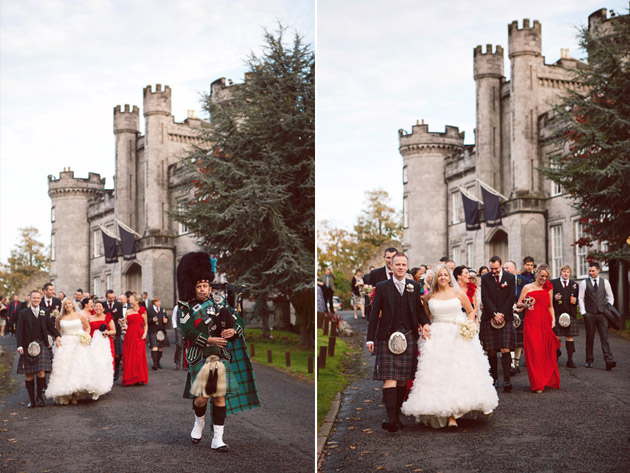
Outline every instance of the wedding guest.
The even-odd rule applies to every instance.
[[[123,328],[121,324],[125,319],[124,318],[126,310],[121,302],[117,301],[114,291],[110,289],[106,290],[105,312],[110,314],[113,319],[116,332],[113,340],[114,348],[114,381],[118,380],[120,371],[120,367],[123,351],[123,344],[122,340]]]
[[[51,312],[51,316],[55,317],[54,313],[58,315],[61,309],[61,299],[55,297],[55,289],[53,283],[49,282],[43,285],[42,292],[42,299],[41,304],[45,307]]]
[[[516,300],[518,300],[524,285],[532,283],[536,279],[534,258],[530,256],[525,256],[523,260],[522,270],[516,275],[517,279],[516,294]],[[524,325],[521,322],[520,326],[515,328],[516,338],[514,353],[514,360],[515,374],[520,372],[520,359],[524,347],[523,336]]]
[[[177,305],[173,308],[172,315],[172,325],[175,331],[175,337],[176,347],[174,357],[175,369],[178,370],[181,368],[187,369],[186,360],[185,362],[186,348],[181,329],[179,326],[178,309]]]
[[[474,321],[475,313],[468,296],[454,283],[448,266],[440,265],[436,270],[431,290],[425,300],[425,309],[431,320],[431,333],[424,342],[420,342],[420,352],[415,379],[407,400],[402,406],[402,414],[416,416],[417,421],[436,428],[448,426],[458,427],[456,419],[469,413],[489,415],[498,406],[498,398],[489,373],[489,366],[476,333],[476,324],[472,324],[469,339],[460,334],[460,324],[467,320]],[[465,266],[455,267],[454,273],[462,274],[462,268],[467,271]]]
[[[422,291],[423,296],[425,296],[430,292],[432,283],[433,281],[434,274],[433,270],[429,269],[428,269],[425,274],[423,290]]]
[[[73,302],[75,307],[75,311],[79,312],[82,311],[83,307],[82,305],[82,301],[84,298],[83,294],[83,290],[79,288],[75,292]]]
[[[552,280],[551,281],[553,288],[553,305],[556,321],[554,330],[558,337],[565,337],[567,353],[567,361],[566,366],[569,368],[578,368],[572,358],[575,351],[574,341],[574,337],[579,335],[579,330],[577,322],[577,307],[579,292],[578,282],[570,279],[572,270],[570,266],[565,265],[560,268],[560,277]],[[565,313],[569,315],[569,326],[563,326],[560,323],[560,316]]]
[[[152,370],[162,369],[160,362],[164,347],[169,347],[170,345],[166,331],[166,327],[168,323],[166,312],[161,306],[161,302],[160,298],[153,298],[147,309],[148,331],[148,339],[153,363]]]
[[[7,331],[15,337],[19,314],[25,307],[25,303],[19,300],[18,294],[14,294],[12,301],[7,303]]]
[[[63,291],[59,291],[57,297],[62,301],[66,298],[65,293]]]
[[[528,308],[524,319],[524,338],[525,358],[531,392],[542,393],[545,387],[560,388],[560,380],[556,356],[556,351],[560,346],[560,342],[554,333],[555,319],[553,305],[553,293],[552,284],[548,281],[550,274],[549,267],[545,264],[540,264],[537,269],[534,282],[523,286],[517,306],[518,309]]]
[[[92,342],[90,346],[90,354],[92,363],[91,378],[91,389],[92,399],[95,400],[101,396],[111,391],[114,379],[114,363],[115,351],[112,337],[116,335],[116,330],[114,320],[110,313],[105,313],[105,302],[100,300],[94,301],[94,314],[89,321]]]
[[[99,331],[103,338],[105,338],[110,351],[112,368],[114,368],[115,350],[113,338],[116,336],[116,329],[114,319],[110,312],[105,312],[106,302],[98,300],[94,303],[94,314],[89,318],[90,332],[90,336],[94,339],[94,332]]]
[[[479,277],[480,277],[489,272],[489,268],[486,266],[481,266],[479,269],[478,273]]]
[[[5,304],[5,297],[2,295],[0,295],[0,337],[4,337],[5,328],[7,323],[7,316],[8,310],[6,305]]]
[[[351,281],[351,291],[352,289],[351,303],[353,307],[354,313],[354,318],[357,319],[357,307],[360,308],[362,318],[365,318],[365,314],[364,295],[361,294],[361,291],[364,285],[364,281],[362,275],[362,271],[359,269],[357,269]]]
[[[471,280],[469,269],[464,265],[456,266],[452,273],[458,287],[467,297],[473,309],[475,316],[475,322],[478,318],[478,308],[479,304],[477,302],[477,285]]]
[[[123,373],[122,382],[124,386],[148,383],[148,369],[146,351],[146,341],[148,328],[146,310],[139,305],[139,297],[132,294],[129,300],[131,308],[127,310],[125,319],[127,328],[123,343]]]
[[[17,350],[19,354],[17,374],[25,374],[25,383],[30,399],[29,408],[44,407],[45,403],[43,396],[43,392],[46,382],[46,374],[52,370],[51,353],[48,347],[48,338],[49,334],[55,338],[57,345],[60,341],[60,334],[52,322],[48,309],[40,307],[41,293],[37,290],[33,290],[29,295],[29,305],[19,313],[16,336],[17,340]],[[35,394],[35,374],[37,378],[37,398]]]
[[[76,312],[72,299],[66,298],[62,303],[62,310],[55,323],[61,337],[54,351],[54,356],[49,383],[46,389],[46,397],[53,399],[56,404],[77,404],[77,400],[83,397],[88,397],[92,389],[90,381],[92,366],[89,345],[90,340],[88,320],[82,312]]]
[[[94,301],[90,298],[86,297],[82,300],[81,304],[83,308],[82,311],[83,315],[85,316],[88,321],[93,314],[94,316]]]
[[[586,332],[586,368],[592,368],[594,359],[593,353],[595,329],[599,332],[601,346],[606,366],[606,370],[609,371],[616,366],[616,362],[613,357],[608,340],[608,321],[604,314],[607,304],[614,304],[614,296],[609,281],[599,276],[600,270],[600,265],[596,262],[589,262],[589,278],[580,281],[578,301],[579,300],[580,311],[584,316]]]

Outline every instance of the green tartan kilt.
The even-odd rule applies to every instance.
[[[202,359],[201,361],[195,364],[189,364],[183,397],[185,398],[192,399],[196,397],[190,393],[191,387],[204,364],[206,360]],[[221,359],[225,367],[227,382],[227,388],[226,395],[237,394],[240,390],[239,385],[233,373],[230,362],[224,359]]]

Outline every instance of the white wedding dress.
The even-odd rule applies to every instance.
[[[431,298],[429,302],[431,317],[431,335],[429,340],[420,340],[418,365],[413,385],[409,393],[408,400],[403,403],[401,410],[403,414],[416,417],[417,421],[435,428],[446,427],[449,416],[459,418],[467,414],[474,416],[481,414],[489,415],[498,405],[498,397],[489,372],[489,362],[483,351],[477,334],[472,340],[466,340],[458,333],[458,322],[467,320],[459,299],[438,300]]]
[[[95,330],[93,336],[90,346],[90,353],[92,364],[89,383],[91,397],[95,400],[102,395],[111,391],[113,384],[114,369],[113,364],[113,360],[109,338],[104,336],[99,330]]]
[[[88,397],[90,390],[90,382],[92,365],[90,345],[81,345],[79,335],[84,332],[81,319],[69,320],[60,320],[61,334],[61,347],[53,346],[53,357],[52,369],[48,385],[45,392],[46,397],[54,399],[55,403],[67,405],[74,393],[77,398]]]

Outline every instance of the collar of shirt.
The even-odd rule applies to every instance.
[[[405,281],[407,280],[403,279],[404,280],[400,281],[394,277],[392,277],[392,279],[399,292],[402,294],[404,291],[405,285]]]
[[[39,306],[35,307],[31,306],[31,309],[34,315],[37,317],[39,316]]]
[[[591,278],[591,281],[594,285],[595,283],[599,284],[599,277],[595,277],[597,278]]]

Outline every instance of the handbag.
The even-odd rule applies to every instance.
[[[612,304],[608,303],[606,307],[603,312],[605,317],[608,321],[610,327],[616,330],[620,330],[621,326],[621,316],[617,310]]]
[[[405,336],[402,332],[396,331],[398,332],[393,332],[390,336],[388,343],[388,347],[391,353],[397,355],[401,354],[405,352],[407,348],[407,341]]]

